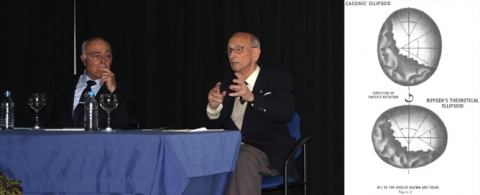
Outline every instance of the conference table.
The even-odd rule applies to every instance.
[[[16,129],[12,131],[0,131],[0,171],[7,175],[11,179],[20,179],[24,194],[153,194],[157,195],[206,194],[224,194],[234,168],[241,142],[241,135],[239,131],[224,131],[220,130],[195,132],[151,130],[117,130],[111,133],[97,131],[93,132],[54,130],[37,131],[22,129]]]

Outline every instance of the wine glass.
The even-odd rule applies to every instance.
[[[39,130],[42,128],[39,126],[38,115],[39,112],[46,104],[47,99],[45,94],[36,93],[32,93],[34,94],[31,94],[28,100],[28,105],[35,111],[36,115],[36,123],[34,127],[31,129],[35,130]]]
[[[118,105],[118,100],[116,96],[116,94],[102,94],[100,97],[100,105],[107,113],[108,118],[107,122],[107,126],[105,130],[101,130],[104,132],[114,132],[114,131],[110,126],[110,115],[111,111],[115,109]]]

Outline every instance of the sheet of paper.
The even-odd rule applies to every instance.
[[[161,130],[164,132],[197,132],[214,131],[223,131],[223,129],[208,129],[204,127],[199,127],[201,128],[191,129],[171,129]]]
[[[85,129],[83,128],[50,128],[52,129],[48,128],[50,129],[43,129],[46,131],[85,131]]]

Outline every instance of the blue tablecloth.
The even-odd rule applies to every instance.
[[[43,193],[74,194],[78,193],[91,194],[166,194],[170,195],[191,194],[223,194],[228,184],[231,173],[234,169],[242,136],[239,131],[199,132],[169,132],[132,130],[109,133],[98,132],[32,131],[0,131],[0,172],[5,173],[8,177],[21,180],[24,194],[39,194]]]

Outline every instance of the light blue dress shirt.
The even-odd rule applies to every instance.
[[[96,85],[91,86],[91,90],[97,95],[97,94],[101,87],[100,84],[100,79],[95,80],[91,79],[86,75],[86,71],[84,71],[84,72],[80,77],[77,83],[76,89],[75,90],[75,94],[73,104],[73,110],[75,110],[75,109],[78,104],[83,91],[87,86],[87,81],[92,80],[96,82]],[[72,118],[73,116],[73,111],[72,113]]]

